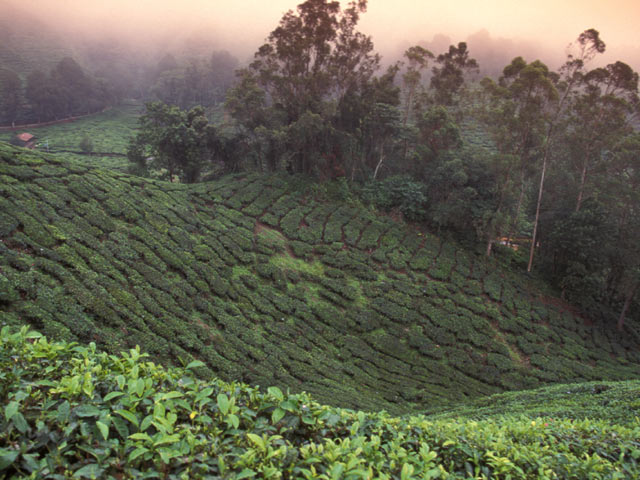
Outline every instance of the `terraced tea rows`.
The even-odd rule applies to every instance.
[[[607,325],[591,324],[539,299],[522,279],[456,247],[362,208],[335,200],[340,193],[339,185],[320,186],[287,178],[244,175],[193,186],[157,182],[99,170],[3,145],[0,149],[0,305],[4,324],[30,323],[52,338],[94,341],[106,350],[119,351],[136,344],[166,363],[196,358],[207,363],[206,371],[223,378],[308,391],[323,402],[364,409],[410,410],[437,403],[560,381],[639,378],[640,370],[639,332],[629,328],[621,335]]]

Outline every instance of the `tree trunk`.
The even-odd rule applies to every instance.
[[[581,176],[581,180],[579,188],[576,207],[575,212],[577,212],[580,210],[583,199],[584,187],[585,187],[587,172],[587,161],[585,161],[582,171]]]
[[[384,151],[382,146],[379,160],[374,171],[373,179],[375,180],[377,176],[379,169],[382,165],[384,160]]]
[[[530,247],[530,251],[529,260],[527,268],[527,272],[531,272],[537,239],[537,232],[539,221],[541,203],[543,195],[545,175],[548,162],[550,149],[558,119],[563,111],[565,101],[566,101],[573,89],[576,79],[575,75],[570,75],[570,80],[564,93],[558,104],[555,114],[551,120],[548,127],[544,145],[543,162],[538,194],[532,239]],[[580,58],[584,59],[584,55]]]
[[[594,148],[594,142],[596,141],[591,141],[587,146],[584,156],[584,160],[581,173],[581,179],[578,194],[575,212],[577,212],[580,210],[583,200],[584,192],[588,170],[591,152]],[[602,115],[602,109],[601,109],[599,117]]]
[[[405,109],[403,121],[403,126],[406,126],[409,116],[411,107],[411,103],[414,92],[412,88],[409,92],[407,97]]]
[[[540,210],[543,193],[544,183],[548,157],[549,148],[548,147],[549,143],[546,144],[543,159],[543,163],[540,182],[537,202],[536,209],[532,239],[531,243],[530,248],[529,260],[527,268],[527,272],[531,272],[532,268],[533,261],[535,248],[537,239],[537,232],[540,214]]]
[[[634,297],[639,285],[637,282],[634,287],[628,292],[626,296],[624,305],[617,322],[617,330],[622,331],[624,327],[624,323],[626,314]]]
[[[518,218],[523,201],[525,192],[525,181],[524,168],[521,172],[521,189],[516,208],[507,238],[507,244],[510,244],[515,231],[517,227]]]
[[[403,151],[402,158],[403,162],[406,161],[406,158],[408,150],[408,139],[405,138],[403,147]]]
[[[486,256],[487,258],[491,256],[492,248],[493,244],[495,240],[494,239],[490,237],[487,242],[486,252]]]

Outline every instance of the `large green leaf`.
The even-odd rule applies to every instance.
[[[205,367],[206,365],[205,363],[199,360],[195,360],[191,362],[184,368],[188,369],[192,369],[196,368]]]
[[[105,440],[107,440],[109,435],[109,427],[104,423],[100,421],[97,421],[96,424],[97,427]]]
[[[100,478],[104,470],[104,469],[97,464],[88,464],[81,468],[76,471],[73,476],[75,478],[81,478],[96,479]]]
[[[257,473],[253,470],[247,468],[242,471],[236,476],[236,480],[240,480],[256,476]]]
[[[131,452],[128,458],[129,462],[133,461],[140,456],[148,452],[150,450],[144,447],[139,447],[137,448]]]
[[[19,407],[19,403],[15,401],[11,401],[6,405],[5,410],[5,418],[8,422],[18,411]]]
[[[275,397],[278,401],[282,401],[284,398],[282,391],[277,387],[273,386],[267,389],[267,391],[271,396]]]
[[[280,408],[276,408],[272,413],[272,421],[274,424],[278,422],[284,417],[286,412],[282,409]]]
[[[131,423],[135,425],[137,427],[139,426],[139,422],[137,417],[136,416],[136,415],[129,411],[120,409],[115,412],[116,413],[120,415]]]
[[[12,416],[12,421],[17,430],[21,432],[21,433],[25,433],[28,429],[28,424],[23,416],[19,411]]]
[[[99,417],[102,413],[100,409],[93,405],[82,404],[76,407],[74,411],[78,417]]]
[[[125,394],[124,393],[124,392],[117,391],[113,391],[109,393],[104,397],[103,401],[107,402],[115,398],[117,398]]]
[[[20,453],[19,451],[2,448],[0,448],[0,471],[5,469],[9,467],[13,463]]]
[[[229,411],[230,406],[230,402],[229,399],[226,394],[222,393],[220,393],[217,397],[217,404],[220,411],[223,415],[227,415]]]

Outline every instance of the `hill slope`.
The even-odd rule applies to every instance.
[[[539,417],[527,411],[520,394],[515,409],[501,396],[502,414],[476,421],[458,414],[454,421],[418,416],[395,418],[383,413],[368,414],[323,406],[305,394],[289,395],[272,386],[264,393],[240,383],[203,382],[181,369],[164,369],[148,361],[136,349],[118,356],[97,353],[94,345],[86,347],[50,342],[25,329],[13,334],[6,327],[0,331],[0,406],[0,476],[10,478],[192,478],[273,478],[378,479],[492,478],[496,479],[567,478],[638,478],[640,383],[636,381],[600,385],[608,399],[635,398],[635,402],[602,404],[601,396],[575,390],[573,406],[586,408],[591,418],[585,420],[583,410],[565,414],[554,410],[554,399],[544,401],[554,416]],[[547,389],[526,393],[535,410],[535,399],[550,394]],[[573,384],[561,388],[576,389]]]
[[[193,186],[155,182],[96,169],[0,144],[0,312],[4,323],[17,325],[27,322],[52,338],[95,342],[112,353],[139,344],[161,362],[198,359],[208,365],[200,373],[265,385],[273,385],[311,392],[322,402],[363,409],[412,410],[439,403],[554,382],[639,378],[640,372],[639,334],[629,326],[622,336],[606,325],[592,324],[540,299],[523,279],[434,237],[413,232],[404,225],[336,199],[347,194],[338,184],[317,185],[276,177],[238,176]]]

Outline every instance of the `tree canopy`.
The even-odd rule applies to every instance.
[[[352,156],[364,154],[362,120],[373,113],[378,103],[395,105],[399,102],[395,86],[387,84],[390,100],[372,101],[367,96],[381,86],[374,76],[379,67],[380,57],[374,53],[372,39],[356,30],[360,15],[366,11],[366,0],[352,2],[343,10],[338,1],[308,0],[283,16],[277,28],[271,32],[266,43],[258,49],[250,66],[239,73],[241,80],[231,93],[227,104],[232,115],[251,136],[260,157],[255,163],[273,168],[283,164],[291,171],[308,173],[320,171],[338,162],[341,171],[356,167]],[[253,108],[249,112],[243,99],[251,101]]]
[[[173,182],[176,177],[189,184],[198,180],[204,166],[211,162],[216,139],[216,129],[209,124],[202,107],[195,107],[188,111],[184,111],[175,106],[170,106],[157,101],[146,104],[146,113],[141,116],[139,122],[140,126],[138,134],[131,141],[128,151],[128,157],[135,166],[138,173],[148,172],[150,168],[155,170],[162,176]]]

